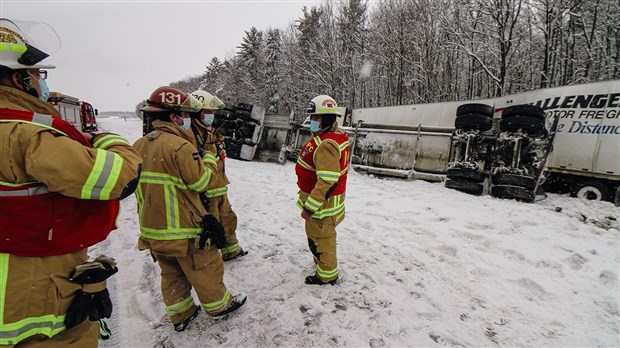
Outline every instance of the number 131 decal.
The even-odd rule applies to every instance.
[[[161,92],[160,95],[164,103],[171,104],[181,104],[181,95],[170,92]]]

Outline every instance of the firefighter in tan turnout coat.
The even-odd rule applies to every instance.
[[[311,100],[307,109],[311,122],[310,127],[313,137],[301,149],[295,169],[298,179],[299,194],[297,205],[301,210],[301,216],[305,221],[305,228],[309,247],[313,255],[316,271],[314,275],[305,278],[305,284],[334,284],[338,278],[338,269],[336,251],[336,226],[344,220],[344,204],[350,147],[348,135],[337,127],[336,118],[340,113],[336,102],[330,97],[326,95],[320,95]]]
[[[124,138],[114,134],[95,135],[82,133],[58,117],[58,112],[46,102],[46,70],[55,67],[40,62],[49,54],[43,52],[28,31],[29,24],[0,18],[0,346],[97,347],[99,337],[99,319],[110,317],[112,306],[104,280],[117,271],[114,260],[100,257],[89,263],[86,248],[106,238],[115,225],[119,210],[119,200],[133,192],[139,174],[140,157]],[[49,44],[58,38],[53,30],[42,23],[38,23],[40,38]]]
[[[215,117],[214,113],[223,107],[224,103],[217,97],[203,90],[198,90],[191,93],[195,98],[203,104],[200,112],[192,113],[193,122],[191,127],[195,136],[196,146],[200,149],[216,152],[216,163],[215,178],[210,181],[206,193],[210,213],[214,215],[220,222],[224,229],[227,243],[226,247],[220,249],[224,261],[228,261],[248,254],[239,245],[236,233],[237,225],[237,215],[233,210],[227,194],[230,182],[227,177],[225,171],[225,167],[226,151],[224,145],[224,137],[220,134],[216,133],[212,126]]]
[[[161,268],[161,289],[167,313],[176,331],[183,331],[199,312],[201,306],[196,306],[191,295],[192,286],[196,292],[202,306],[209,315],[218,316],[231,312],[242,306],[246,299],[243,295],[232,296],[223,281],[224,269],[220,252],[210,240],[204,245],[200,245],[199,233],[203,232],[202,221],[207,212],[200,199],[200,193],[205,192],[216,168],[215,153],[207,151],[201,155],[192,143],[192,136],[189,130],[191,123],[189,112],[200,111],[200,103],[193,97],[173,87],[165,86],[157,89],[151,94],[143,111],[145,117],[152,119],[155,130],[137,141],[134,146],[142,156],[144,167],[136,193],[141,234],[138,245],[140,250],[150,249],[152,255]]]

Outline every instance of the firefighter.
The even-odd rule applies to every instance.
[[[167,313],[176,331],[184,331],[189,323],[197,316],[201,307],[196,305],[191,295],[191,288],[195,290],[202,306],[210,316],[219,316],[235,311],[247,301],[244,295],[231,296],[223,281],[224,270],[222,258],[216,244],[216,236],[207,234],[211,232],[203,222],[208,213],[200,199],[200,193],[205,192],[216,166],[214,154],[208,151],[201,154],[191,142],[193,136],[189,130],[192,122],[189,113],[200,110],[201,104],[193,97],[178,89],[168,86],[158,87],[149,97],[146,106],[142,109],[145,118],[151,118],[154,130],[135,142],[134,146],[141,155],[144,162],[143,172],[136,192],[141,235],[138,244],[140,250],[148,249],[161,268],[161,289]]]
[[[295,168],[298,180],[299,193],[297,205],[301,210],[301,216],[305,221],[305,227],[309,248],[312,253],[316,269],[316,273],[305,278],[305,284],[335,284],[338,278],[338,270],[336,252],[336,226],[342,222],[345,214],[344,206],[349,154],[349,136],[337,127],[336,117],[341,114],[334,99],[326,95],[321,95],[311,99],[306,112],[310,115],[310,129],[313,136],[301,149]]]
[[[208,149],[217,153],[216,159],[217,163],[216,178],[209,183],[206,193],[208,200],[209,211],[220,221],[224,228],[227,243],[226,247],[220,249],[224,261],[228,261],[246,255],[247,251],[243,250],[239,245],[236,234],[237,222],[237,216],[233,210],[227,195],[229,181],[225,172],[225,164],[226,152],[224,140],[224,136],[220,132],[213,129],[212,125],[214,121],[216,111],[224,107],[224,103],[217,97],[203,90],[192,91],[192,95],[202,103],[202,107],[200,112],[196,112],[191,114],[193,120],[191,128],[195,137],[196,144],[199,149]]]
[[[97,347],[99,337],[99,319],[111,317],[112,305],[104,280],[118,270],[113,259],[104,256],[88,262],[87,248],[105,239],[115,226],[119,210],[119,200],[134,192],[140,172],[141,158],[125,139],[115,134],[84,134],[60,118],[57,110],[47,103],[47,70],[55,67],[42,61],[50,54],[41,44],[61,43],[58,37],[48,24],[13,21],[0,17],[0,285],[0,346],[62,346]]]

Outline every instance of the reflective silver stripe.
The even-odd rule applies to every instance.
[[[27,189],[8,191],[0,191],[0,197],[9,197],[30,196],[41,195],[49,193],[47,186],[37,186],[35,187],[27,188]]]
[[[53,120],[51,116],[49,115],[34,113],[32,119],[34,123],[36,123],[51,127],[52,125]]]

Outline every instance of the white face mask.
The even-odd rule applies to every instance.
[[[179,126],[178,127],[185,131],[187,131],[191,126],[191,118],[187,117],[189,118],[181,118],[183,122],[183,124]]]
[[[211,126],[214,120],[214,114],[205,114],[203,117],[202,122],[207,126]]]

